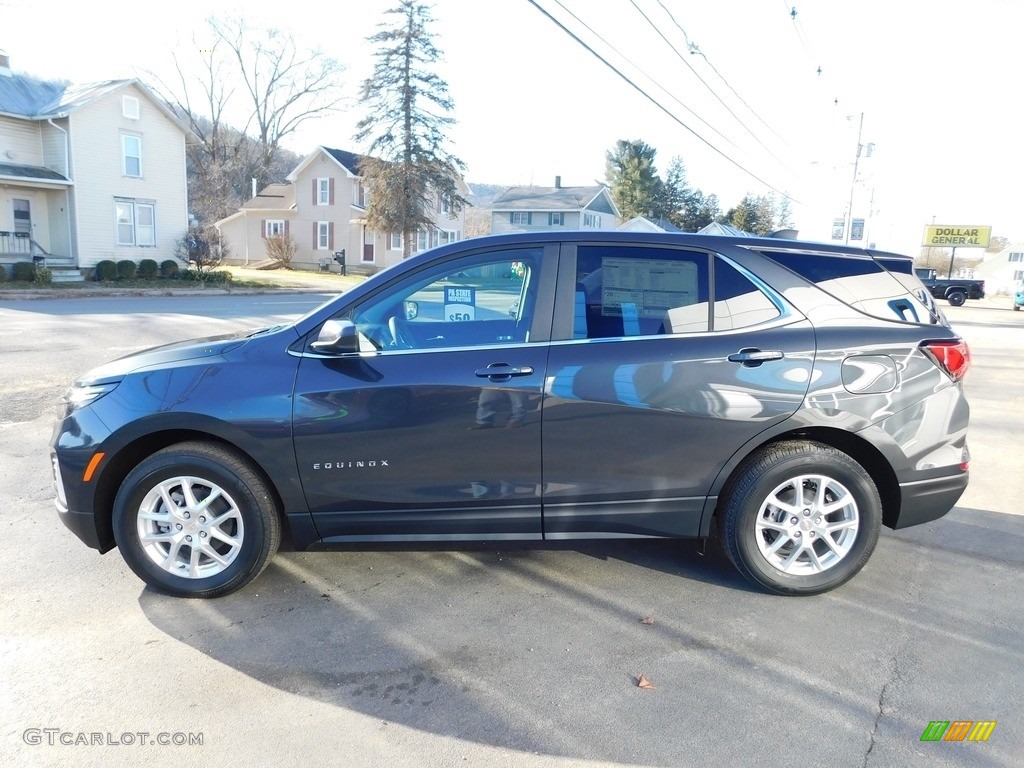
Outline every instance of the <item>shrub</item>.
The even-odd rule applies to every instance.
[[[53,272],[48,268],[44,266],[42,267],[38,267],[35,271],[34,281],[36,284],[49,285],[53,283]]]
[[[180,269],[179,262],[175,260],[169,259],[164,261],[160,265],[160,275],[166,278],[175,278],[178,276]]]
[[[230,282],[232,278],[232,273],[225,271],[216,271],[208,272],[193,268],[190,268],[179,272],[179,279],[184,281],[201,283],[213,285],[220,284],[226,284]]]
[[[281,266],[286,268],[290,268],[292,259],[297,254],[297,245],[294,239],[289,235],[274,235],[266,238],[266,250],[267,256],[275,261]]]
[[[17,262],[13,265],[12,272],[12,279],[16,281],[30,282],[34,281],[36,268],[33,263],[25,262]]]
[[[175,244],[175,254],[179,260],[187,264],[189,269],[204,274],[210,272],[222,263],[229,255],[229,249],[223,241],[215,227],[209,225],[204,227],[191,227]]]
[[[117,266],[113,260],[102,260],[95,265],[94,280],[103,282],[116,280],[117,275]]]
[[[117,279],[122,280],[129,280],[134,278],[137,270],[137,266],[135,262],[131,260],[119,260],[116,265],[116,269]]]
[[[0,283],[7,281],[9,276],[7,270],[6,266],[0,264]]]
[[[152,279],[156,278],[159,270],[159,267],[156,261],[152,259],[142,259],[138,265],[138,276],[145,279]]]

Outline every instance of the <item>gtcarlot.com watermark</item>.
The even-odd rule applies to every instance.
[[[48,728],[29,728],[24,730],[22,736],[24,742],[29,745],[65,746],[203,746],[205,735],[201,732],[162,732],[130,731],[118,732],[73,731],[50,727]]]

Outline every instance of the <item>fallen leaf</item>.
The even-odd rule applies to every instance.
[[[656,688],[656,687],[644,674],[640,674],[637,683],[637,687],[644,689],[648,689],[652,690]]]
[[[640,620],[640,623],[647,625],[655,625],[655,619],[653,615],[650,615]]]

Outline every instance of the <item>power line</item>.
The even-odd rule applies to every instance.
[[[658,4],[683,36],[686,41],[688,50],[692,54],[700,55],[711,69],[734,95],[747,109],[756,118],[777,138],[792,149],[791,145],[761,117],[759,113],[740,95],[726,78],[719,71],[697,44],[691,42],[685,30],[679,23],[671,12],[661,1],[657,0]]]
[[[664,34],[650,18],[640,7],[635,0],[629,0],[635,9],[676,55],[680,60],[698,79],[704,86],[727,111],[773,159],[785,168],[785,163],[775,155],[773,151],[766,145],[759,138],[750,128],[731,108],[721,97],[705,80]],[[695,48],[684,32],[691,54]]]
[[[546,10],[535,0],[526,0],[562,30],[618,76],[671,119],[693,135],[710,149],[741,171],[768,188],[801,205],[800,201],[793,199],[790,195],[764,180],[719,149],[679,118],[611,63]]]
[[[597,32],[559,0],[554,0],[555,3],[599,40],[615,53],[624,61],[646,77],[650,81],[683,108],[725,141],[736,149],[740,149],[732,140],[708,122],[663,86],[627,57],[606,39]]]

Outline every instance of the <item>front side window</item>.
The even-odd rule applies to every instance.
[[[123,171],[124,175],[134,177],[142,177],[141,144],[141,137],[126,134],[122,136],[123,162]]]
[[[366,351],[397,349],[437,349],[530,342],[530,326],[533,314],[533,300],[539,280],[541,248],[527,248],[477,255],[438,266],[412,277],[357,306],[348,315],[358,328],[362,348]]]

